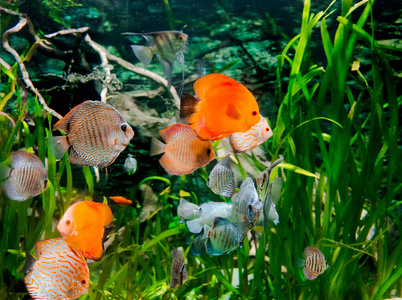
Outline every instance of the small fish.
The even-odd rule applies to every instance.
[[[235,153],[243,152],[254,148],[263,143],[273,135],[272,131],[268,124],[266,119],[260,115],[261,119],[258,123],[254,125],[246,132],[233,133],[229,138],[229,142],[233,149]]]
[[[57,226],[57,228],[68,244],[79,252],[83,254],[84,257],[95,260],[99,260],[103,254],[103,247],[102,242],[104,231],[104,226],[108,225],[112,220],[113,218],[112,212],[108,206],[102,203],[98,203],[91,201],[82,201],[74,204],[67,209]]]
[[[154,54],[155,54],[161,64],[168,82],[168,88],[170,89],[172,81],[172,76],[174,61],[176,60],[180,63],[182,68],[183,81],[184,83],[184,57],[183,52],[187,44],[188,35],[183,33],[182,31],[159,31],[161,32],[141,33],[123,33],[123,35],[130,35],[143,36],[146,40],[146,46],[136,45],[131,46],[137,58],[143,63],[145,68],[147,68]]]
[[[299,266],[304,268],[303,269],[303,273],[305,277],[306,278],[304,279],[313,280],[323,273],[328,267],[328,264],[323,254],[318,248],[312,247],[306,247],[304,251],[304,260],[301,260]]]
[[[237,132],[245,132],[260,121],[259,108],[255,99],[251,93],[245,86],[233,79],[221,73],[213,73],[205,76],[197,80],[194,84],[194,90],[198,98],[196,98],[188,94],[183,94],[181,98],[180,109],[180,118],[189,118],[188,123],[200,138],[206,140],[212,140],[221,139]]]
[[[132,206],[134,205],[133,201],[121,196],[110,196],[109,198],[115,203],[121,205],[128,206]]]
[[[160,135],[166,143],[165,144],[154,138],[152,138],[150,156],[164,153],[159,162],[168,174],[173,175],[191,174],[197,169],[208,164],[211,160],[215,158],[215,154],[213,150],[211,141],[205,141],[198,138],[190,126],[183,124],[175,124],[165,129],[160,131]]]
[[[2,186],[7,197],[12,200],[23,201],[40,194],[47,189],[48,185],[47,172],[45,167],[40,159],[35,154],[26,152],[20,149],[19,151],[13,152],[10,157],[11,164],[11,168],[4,164],[0,164],[0,179],[5,179]]]
[[[137,160],[130,154],[129,153],[124,163],[123,169],[130,175],[134,174],[136,172],[137,168]]]
[[[178,249],[174,248],[171,252],[172,260],[172,269],[171,274],[172,278],[170,284],[170,288],[174,288],[179,285],[181,285],[187,280],[188,274],[182,253],[178,250]]]
[[[207,181],[207,186],[216,194],[226,197],[231,198],[235,191],[235,181],[233,172],[230,167],[230,155],[227,156],[220,160],[214,168],[213,168]]]
[[[177,210],[178,217],[184,220],[190,220],[199,217],[201,214],[201,210],[199,206],[188,201],[182,198],[180,198],[180,203]]]
[[[239,246],[239,242],[238,231],[234,225],[228,219],[220,217],[216,217],[214,220],[212,230],[208,234],[208,238],[206,242],[206,252],[210,255],[214,256],[218,256],[226,253],[226,254],[235,249]]]
[[[258,194],[253,182],[253,180],[248,176],[243,182],[240,187],[236,200],[237,224],[237,228],[239,232],[239,243],[243,240],[248,230],[251,230],[259,219],[261,208],[262,210],[262,204],[259,200]]]
[[[74,107],[66,116],[65,116],[54,125],[53,130],[54,131],[59,129],[67,134],[66,136],[50,137],[48,139],[49,146],[57,159],[61,159],[66,151],[70,148],[69,159],[71,163],[80,165],[96,167],[106,167],[113,163],[118,156],[126,147],[134,135],[134,131],[121,114],[113,107],[100,101],[86,101]]]
[[[213,225],[213,222],[216,217],[222,217],[234,222],[236,221],[235,211],[235,207],[233,204],[222,202],[210,202],[204,203],[199,207],[201,212],[199,217],[192,220],[185,222],[190,232],[195,233],[199,233],[202,229],[205,224],[211,226]]]
[[[195,256],[200,256],[204,253],[206,253],[206,243],[208,236],[209,232],[212,231],[212,227],[205,224],[200,234],[192,241],[190,249],[191,254]]]
[[[25,267],[28,272],[24,277],[24,281],[30,296],[34,299],[75,299],[87,292],[89,287],[89,270],[85,259],[80,253],[69,247],[68,243],[62,238],[54,238],[37,242],[35,246],[37,259],[35,260],[31,255],[27,256],[27,261]]]

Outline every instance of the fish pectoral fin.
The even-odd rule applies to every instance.
[[[199,100],[193,96],[187,93],[183,93],[180,100],[180,118],[186,118],[196,113],[196,109],[200,100]]]
[[[153,55],[152,48],[147,46],[135,45],[131,45],[133,51],[137,58],[144,64],[144,68],[147,68],[149,64],[152,59]]]
[[[173,63],[174,62],[163,58],[159,55],[156,55],[158,59],[161,64],[168,82],[168,89],[170,89],[172,82]]]
[[[203,227],[202,223],[201,222],[200,218],[196,218],[198,219],[191,220],[186,222],[186,224],[190,232],[195,233],[200,233],[202,231]]]
[[[226,110],[226,115],[230,118],[235,120],[239,120],[241,116],[241,115],[233,103],[229,103]]]
[[[50,151],[52,152],[56,159],[62,159],[64,155],[64,154],[70,147],[71,146],[67,137],[68,136],[58,136],[56,137],[48,137],[47,140]]]
[[[304,267],[305,263],[305,260],[301,258],[298,258],[298,264],[297,264],[299,268],[300,268]]]
[[[152,138],[151,142],[150,155],[151,156],[153,156],[164,153],[166,145],[162,142],[155,138]]]

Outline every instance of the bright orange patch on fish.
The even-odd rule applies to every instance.
[[[133,205],[133,201],[130,200],[124,197],[120,196],[112,196],[108,198],[112,199],[111,200],[117,204],[129,206],[132,206]]]
[[[85,257],[90,259],[99,260],[103,254],[103,247],[102,242],[104,231],[104,226],[108,225],[112,220],[113,218],[112,212],[108,206],[102,203],[98,203],[91,201],[83,201],[74,204],[68,208],[57,226],[57,228],[63,237],[70,246],[79,252]]]
[[[207,75],[197,80],[194,84],[194,90],[198,99],[188,95],[182,96],[180,117],[184,118],[189,117],[188,123],[200,138],[214,140],[223,138],[235,132],[247,132],[252,126],[260,121],[259,108],[255,99],[251,93],[245,86],[233,79],[223,74],[216,73]]]

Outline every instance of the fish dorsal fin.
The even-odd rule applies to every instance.
[[[219,217],[215,217],[214,221],[213,222],[213,229],[214,229],[221,226],[233,226],[233,225],[227,218]]]
[[[175,124],[171,126],[159,131],[159,133],[162,138],[165,142],[167,144],[172,136],[172,135],[176,134],[180,131],[181,132],[189,130],[192,130],[188,125],[184,124]]]
[[[86,101],[76,106],[72,109],[61,119],[54,125],[52,131],[60,130],[64,132],[64,133],[68,133],[69,131],[69,125],[72,119],[77,112],[84,106],[88,105],[91,101],[89,100]]]
[[[164,153],[166,145],[160,141],[155,138],[152,138],[151,141],[150,156],[153,156]]]
[[[241,118],[241,114],[240,113],[234,105],[233,103],[229,103],[226,110],[226,115],[230,118],[235,120],[239,120]]]
[[[111,210],[109,206],[105,204],[101,203],[96,203],[94,202],[101,213],[103,217],[103,226],[106,226],[111,223],[113,219],[113,215]]]
[[[199,100],[193,96],[187,93],[183,93],[180,100],[180,118],[186,118],[196,113],[198,104],[201,101]]]
[[[36,260],[30,253],[26,253],[26,259],[25,263],[23,267],[19,272],[20,273],[25,273],[30,272],[33,268],[36,261]]]
[[[231,169],[230,166],[230,154],[227,155],[223,158],[220,160],[218,164],[220,164],[220,165],[228,168]]]

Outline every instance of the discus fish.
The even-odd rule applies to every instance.
[[[184,260],[184,258],[182,254],[178,249],[174,248],[171,252],[172,260],[172,267],[171,274],[172,278],[170,284],[170,288],[174,288],[179,285],[181,285],[187,280],[188,274]]]
[[[70,206],[66,211],[57,226],[57,228],[68,244],[79,252],[85,257],[95,260],[99,260],[103,254],[103,249],[102,240],[104,232],[104,226],[108,225],[112,220],[113,218],[112,212],[108,206],[102,203],[98,203],[91,201],[81,201]]]
[[[40,194],[47,189],[48,185],[47,172],[42,162],[35,154],[26,152],[20,149],[19,151],[13,152],[10,157],[11,164],[11,168],[4,164],[0,164],[0,179],[5,179],[2,186],[7,197],[12,200],[23,201]]]
[[[206,253],[206,243],[208,236],[209,233],[212,229],[212,227],[205,224],[200,234],[192,241],[190,249],[191,254],[195,256],[200,256],[204,253]]]
[[[201,210],[199,206],[188,201],[182,198],[180,198],[180,203],[177,209],[177,213],[179,217],[180,218],[184,220],[190,220],[199,217],[201,214]]]
[[[62,238],[54,238],[37,242],[35,246],[37,259],[36,260],[31,256],[27,256],[27,262],[25,267],[28,272],[24,277],[24,281],[30,296],[34,299],[75,299],[87,292],[89,287],[89,272],[87,264],[84,257],[80,253],[69,247],[68,243]]]
[[[236,228],[227,218],[216,217],[214,220],[212,229],[209,233],[206,243],[206,252],[213,256],[218,256],[226,253],[226,254],[235,249],[239,246],[238,230]]]
[[[240,187],[236,200],[237,223],[237,227],[239,234],[239,243],[243,240],[248,230],[251,230],[259,219],[261,208],[262,210],[262,204],[259,199],[256,189],[252,180],[249,176],[243,182]]]
[[[176,60],[180,63],[182,68],[183,81],[184,83],[184,57],[183,52],[185,49],[187,43],[188,35],[180,31],[160,31],[162,32],[140,33],[123,33],[123,35],[130,35],[143,36],[146,40],[146,46],[136,45],[131,46],[136,57],[143,63],[145,68],[147,68],[154,54],[155,54],[161,64],[168,82],[168,87],[170,90],[172,79],[172,74],[174,62]]]
[[[137,160],[130,154],[129,153],[124,163],[123,167],[126,172],[130,175],[134,174],[136,172],[137,168]]]
[[[106,167],[114,162],[118,156],[126,147],[134,135],[134,131],[121,114],[113,107],[100,101],[92,101],[88,100],[76,106],[65,116],[54,125],[53,131],[59,129],[66,133],[66,136],[48,137],[49,146],[57,159],[61,159],[66,151],[70,148],[69,159],[71,163],[80,165],[96,167]]]
[[[230,155],[227,156],[220,160],[214,168],[213,168],[207,181],[207,186],[216,194],[226,197],[231,198],[235,191],[235,181],[233,172],[230,167]]]
[[[211,160],[215,158],[215,154],[213,150],[211,141],[204,141],[198,138],[190,126],[183,124],[175,124],[165,129],[160,131],[160,135],[166,143],[166,145],[155,138],[152,138],[150,156],[164,153],[159,162],[168,174],[173,175],[177,175],[190,174],[199,168],[208,164]]]
[[[213,222],[216,217],[222,217],[234,222],[236,221],[235,211],[235,207],[233,204],[222,202],[210,202],[204,203],[199,207],[201,212],[199,217],[192,220],[185,222],[190,232],[195,233],[199,233],[202,229],[205,224],[211,226],[213,225]]]
[[[246,132],[254,125],[260,121],[259,108],[255,99],[251,93],[245,86],[233,79],[221,73],[213,73],[205,76],[197,80],[194,84],[194,90],[198,98],[196,98],[188,94],[183,94],[181,98],[180,118],[188,118],[188,123],[191,127],[201,139],[210,140],[221,139],[237,132]]]
[[[312,280],[313,280],[323,273],[328,267],[328,263],[327,263],[323,254],[318,248],[312,247],[306,247],[304,251],[304,260],[300,260],[300,266],[304,267],[303,268],[303,273],[305,277],[305,279]]]
[[[121,196],[110,196],[109,198],[115,203],[121,205],[130,206],[134,206],[133,201]]]
[[[230,144],[235,153],[243,152],[254,148],[261,144],[271,137],[273,133],[266,119],[260,115],[260,121],[256,124],[251,127],[247,132],[241,133],[243,132],[234,133],[230,136],[229,141]]]

